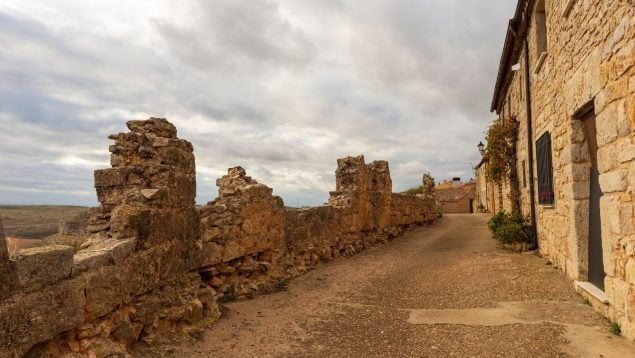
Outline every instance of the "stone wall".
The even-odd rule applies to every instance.
[[[272,189],[255,181],[240,167],[229,169],[228,174],[217,181],[219,197],[201,209],[201,235],[203,239],[203,255],[201,272],[204,282],[228,297],[247,295],[274,289],[278,282],[302,274],[323,261],[328,261],[340,256],[348,256],[381,242],[385,242],[401,234],[410,226],[433,222],[436,217],[433,200],[429,200],[391,193],[391,180],[387,161],[379,161],[366,165],[363,156],[339,159],[336,174],[336,190],[330,193],[329,205],[301,209],[285,208],[281,199],[272,194]]]
[[[141,340],[151,342],[156,330],[190,326],[205,315],[212,316],[219,314],[212,290],[201,285],[199,274],[189,272],[198,267],[200,258],[199,217],[194,205],[195,191],[195,171],[192,147],[188,142],[177,138],[175,127],[162,119],[127,122],[131,132],[110,136],[116,143],[110,147],[112,168],[95,171],[95,185],[101,206],[92,210],[90,245],[75,254],[73,247],[57,245],[21,250],[11,255],[10,260],[14,288],[9,291],[9,297],[0,302],[0,356],[18,356],[27,353],[38,356],[47,352],[55,356],[72,352],[101,356],[124,353],[132,343]]]
[[[388,240],[402,233],[410,226],[435,221],[434,202],[392,194],[388,162],[376,162],[366,165],[362,156],[338,160],[337,190],[331,194],[330,205],[304,209],[285,209],[282,199],[272,194],[272,189],[253,180],[239,167],[229,169],[228,174],[218,180],[219,197],[200,209],[195,208],[195,161],[191,144],[177,137],[176,128],[164,119],[152,118],[145,121],[128,121],[129,132],[110,136],[116,142],[110,147],[112,168],[95,171],[95,186],[100,206],[92,209],[88,229],[90,236],[80,247],[53,245],[24,250],[8,255],[0,225],[0,357],[76,354],[100,357],[125,354],[136,342],[152,343],[160,332],[180,330],[195,333],[219,317],[219,300],[274,290],[284,280],[299,275],[322,261],[350,255],[374,244]]]
[[[515,118],[522,123],[517,148],[519,177],[522,178],[522,160],[528,159],[524,83],[524,67],[530,70],[533,142],[548,131],[552,138],[552,154],[555,203],[551,205],[537,205],[537,223],[540,252],[573,279],[579,281],[588,281],[589,199],[590,155],[581,120],[575,114],[586,105],[592,104],[596,120],[600,185],[604,194],[601,200],[602,241],[605,278],[604,285],[608,305],[596,304],[597,308],[613,321],[620,324],[625,335],[635,340],[635,240],[633,198],[635,178],[635,8],[632,0],[546,1],[547,27],[547,48],[545,52],[539,52],[535,18],[530,16],[528,32],[529,62],[525,63],[522,48],[516,57],[523,67],[517,72],[506,70],[509,84],[500,96],[502,100],[497,112],[501,118]],[[529,187],[521,187],[523,212],[529,213]],[[522,4],[527,3],[530,15],[537,1],[522,0]]]

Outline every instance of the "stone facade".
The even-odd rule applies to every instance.
[[[0,229],[0,357],[33,356],[124,356],[131,346],[139,341],[151,344],[161,332],[179,330],[196,333],[219,318],[219,300],[274,290],[283,280],[299,275],[323,261],[349,255],[402,234],[408,227],[435,221],[434,203],[427,199],[392,194],[388,162],[364,163],[363,157],[338,159],[337,190],[331,194],[330,204],[318,208],[285,209],[282,199],[272,195],[272,189],[253,180],[239,167],[229,169],[228,174],[218,180],[219,197],[198,210],[195,205],[195,161],[191,143],[177,137],[176,128],[164,119],[152,118],[146,121],[128,121],[129,132],[110,136],[116,142],[110,147],[112,168],[95,171],[95,185],[100,206],[91,210],[88,228],[90,236],[81,246],[55,245],[21,250],[9,255]]]
[[[490,181],[488,179],[486,174],[488,169],[489,161],[485,156],[475,168],[476,184],[475,191],[474,212],[482,212],[497,213],[501,207],[496,205],[495,189],[496,186]]]
[[[536,219],[540,252],[575,281],[588,281],[590,158],[589,144],[579,114],[590,107],[596,119],[597,156],[600,186],[604,194],[600,202],[605,292],[608,305],[595,304],[609,319],[620,324],[625,335],[635,339],[635,239],[633,207],[635,167],[635,7],[632,0],[545,0],[541,1],[521,0],[507,36],[492,107],[502,120],[518,120],[520,131],[516,145],[522,212],[530,215],[530,187],[533,183],[523,184],[523,176],[529,176],[527,163],[536,158],[536,140],[546,133],[551,134],[551,155],[555,200],[553,205],[536,205]],[[532,153],[528,149],[527,120],[530,119]],[[511,70],[519,62],[521,70]],[[529,99],[531,116],[526,112]],[[534,176],[539,175],[534,164]],[[527,80],[530,92],[526,92]],[[539,193],[536,189],[536,204]]]
[[[470,182],[458,186],[445,189],[436,189],[435,194],[436,199],[439,204],[440,208],[443,213],[474,213],[474,202],[476,190],[476,182]]]

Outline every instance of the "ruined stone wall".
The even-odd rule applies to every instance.
[[[129,132],[110,136],[116,142],[110,147],[112,168],[95,171],[95,186],[100,206],[91,210],[88,229],[91,237],[80,246],[54,245],[22,250],[9,255],[0,229],[0,357],[77,355],[102,357],[123,355],[137,342],[153,343],[160,332],[180,330],[196,333],[219,317],[219,301],[276,289],[283,280],[299,275],[322,261],[351,254],[400,234],[409,226],[435,221],[434,204],[426,200],[392,194],[388,162],[376,162],[366,165],[362,156],[338,160],[337,188],[327,206],[304,209],[285,209],[282,199],[272,194],[272,189],[253,180],[238,166],[217,181],[219,197],[199,210],[195,207],[195,161],[191,144],[177,137],[176,128],[164,119],[152,118],[145,121],[128,121]]]
[[[588,281],[588,236],[590,159],[588,147],[581,121],[574,114],[587,104],[592,102],[596,118],[600,186],[605,194],[601,200],[601,210],[604,270],[606,274],[605,291],[609,304],[596,306],[611,319],[620,324],[625,335],[635,339],[635,241],[633,199],[635,184],[635,7],[632,0],[546,1],[547,27],[547,52],[539,52],[535,19],[530,22],[529,37],[529,63],[525,64],[530,69],[533,121],[533,143],[546,132],[551,133],[555,205],[537,205],[537,220],[540,252],[574,280]],[[514,78],[506,93],[501,115],[509,113],[520,118],[522,128],[526,126],[523,80]],[[518,143],[519,164],[526,155],[527,132],[521,131]],[[528,192],[523,191],[523,212],[529,209]]]
[[[201,224],[203,243],[203,266],[200,270],[204,281],[228,297],[250,295],[256,292],[274,290],[277,282],[299,275],[314,267],[323,261],[328,261],[340,256],[348,256],[402,234],[409,226],[433,222],[436,218],[433,200],[391,193],[391,180],[387,161],[379,161],[366,165],[363,156],[339,159],[336,174],[336,190],[330,193],[329,205],[300,209],[284,208],[282,200],[272,194],[272,189],[250,178],[241,167],[229,169],[228,175],[218,180],[219,197],[201,209]]]
[[[9,262],[13,289],[9,290],[8,297],[0,302],[0,356],[19,356],[26,353],[36,356],[47,354],[57,356],[71,352],[100,356],[124,353],[131,344],[139,340],[151,342],[157,330],[190,326],[205,315],[212,316],[219,314],[213,290],[202,285],[198,274],[188,272],[200,265],[199,217],[194,205],[195,189],[195,168],[191,144],[176,137],[176,128],[163,119],[127,122],[130,132],[111,136],[116,142],[110,147],[112,168],[95,171],[95,185],[101,206],[93,209],[90,228],[93,234],[85,248],[76,253],[72,247],[57,245],[21,250],[11,255]]]

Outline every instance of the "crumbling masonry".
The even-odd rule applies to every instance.
[[[272,195],[272,189],[253,180],[239,167],[229,169],[228,174],[218,180],[219,197],[198,210],[195,205],[195,163],[192,144],[178,138],[175,127],[164,119],[152,118],[145,121],[128,121],[130,132],[111,136],[116,143],[110,147],[112,168],[95,171],[95,185],[100,206],[92,209],[89,228],[91,237],[78,253],[70,246],[50,246],[21,250],[9,256],[0,229],[0,356],[45,355],[58,356],[67,353],[100,357],[124,353],[139,340],[151,344],[159,332],[176,330],[195,331],[219,318],[220,298],[266,292],[282,280],[299,275],[321,262],[348,255],[400,235],[410,226],[436,221],[434,201],[420,197],[392,194],[388,163],[381,161],[365,165],[363,156],[338,160],[336,191],[332,192],[327,206],[302,209],[285,209],[282,199]]]

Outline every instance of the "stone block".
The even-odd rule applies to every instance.
[[[625,137],[631,133],[631,124],[627,115],[627,101],[623,100],[618,103],[617,112],[618,120],[618,133],[620,137]]]
[[[149,209],[143,206],[119,205],[112,211],[110,225],[113,236],[119,239],[136,238],[142,243],[147,238],[149,229],[150,217]]]
[[[605,293],[608,301],[620,314],[624,314],[627,310],[629,284],[622,280],[621,279],[609,276],[605,276]]]
[[[622,203],[620,207],[621,221],[621,235],[629,235],[633,234],[633,219],[634,221],[633,212],[633,204],[629,202],[627,203]]]
[[[124,288],[124,284],[128,281],[126,277],[122,275],[122,270],[115,266],[104,266],[88,272],[79,277],[84,281],[85,293],[85,304],[86,320],[91,321],[110,312],[125,300],[127,296],[127,292]]]
[[[51,284],[70,276],[73,263],[74,250],[71,246],[53,245],[20,250],[11,255],[10,260],[12,268],[19,286],[33,290],[37,289],[43,286]]]
[[[201,267],[209,266],[218,264],[222,262],[223,254],[223,248],[216,243],[212,242],[205,242],[203,244],[201,264]]]
[[[83,272],[103,266],[121,263],[124,259],[134,252],[136,245],[136,241],[135,237],[130,239],[120,240],[112,240],[96,245],[91,246],[90,248],[79,252],[74,256],[74,263],[72,271],[72,275],[75,276]]]
[[[119,186],[123,186],[127,185],[128,177],[130,173],[130,168],[124,167],[118,168],[109,168],[105,169],[95,170],[94,174],[95,186],[97,188]]]
[[[158,118],[152,117],[147,120],[133,120],[127,122],[127,127],[134,133],[144,134],[147,133],[151,133],[159,137],[170,138],[176,138],[177,134],[177,131],[175,126],[167,121],[165,118]]]
[[[601,173],[605,173],[613,170],[617,168],[619,164],[619,160],[620,156],[618,155],[617,144],[613,143],[613,144],[606,145],[598,149],[597,155],[598,161],[598,169]],[[587,161],[590,162],[590,160]]]
[[[216,241],[221,235],[221,230],[219,227],[215,226],[214,227],[204,228],[202,228],[202,238],[203,242],[209,242]]]
[[[236,258],[240,257],[244,255],[244,251],[239,244],[237,240],[230,240],[225,243],[225,244],[223,252],[222,261],[224,262],[228,262]]]
[[[625,170],[617,170],[612,172],[601,174],[599,179],[601,188],[604,193],[609,193],[623,191],[627,190],[628,184],[628,172]]]
[[[635,258],[630,258],[627,262],[625,268],[625,275],[626,281],[628,284],[635,285]]]
[[[617,139],[618,135],[618,126],[617,107],[617,103],[611,103],[602,111],[598,114],[596,118],[597,136],[597,141],[598,147],[601,147],[612,142]]]
[[[72,271],[72,276],[76,276],[83,272],[103,266],[109,265],[111,262],[109,253],[105,251],[101,250],[85,250],[78,253],[73,257],[74,261]]]
[[[635,95],[630,95],[625,102],[624,109],[626,118],[629,123],[631,131],[631,132],[635,131]],[[633,80],[634,84],[635,86],[635,80],[634,82]],[[635,79],[635,75],[633,78]]]
[[[15,294],[8,299],[0,302],[0,352],[0,356],[5,357],[21,356],[36,344],[50,339],[61,333],[68,331],[80,325],[84,320],[84,307],[85,303],[83,285],[80,278],[61,281],[57,284],[35,292]]]
[[[603,256],[603,260],[605,272],[609,275],[614,275],[615,271],[615,256],[613,251],[612,238],[611,217],[608,211],[615,205],[612,205],[611,198],[606,195],[600,199],[600,212],[602,225],[601,226]]]
[[[590,182],[575,182],[573,183],[572,184],[572,199],[576,200],[583,199],[587,199],[589,198],[590,190]]]
[[[170,281],[177,277],[184,275],[193,267],[193,260],[200,259],[200,256],[192,256],[190,251],[192,251],[191,247],[180,242],[169,242],[141,251],[137,251],[132,255],[126,259],[124,263],[116,266],[120,271],[119,275],[124,278],[123,285],[124,292],[132,296],[138,296],[149,292],[156,289],[166,282]]]

